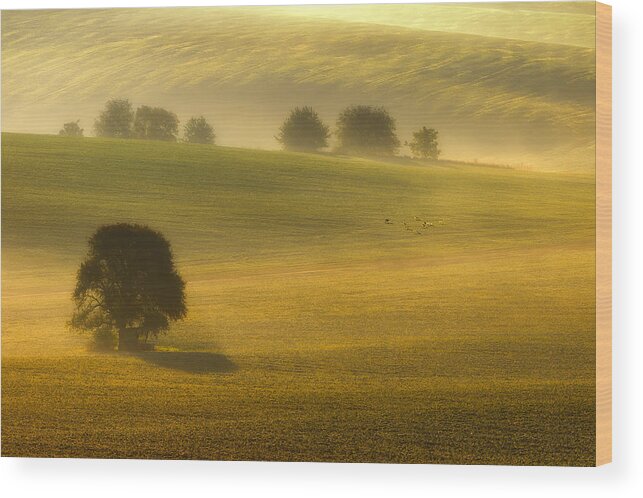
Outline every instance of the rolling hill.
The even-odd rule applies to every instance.
[[[377,24],[388,26],[396,26],[431,31],[439,31],[478,35],[490,37],[568,45],[589,48],[595,47],[594,20],[596,7],[594,2],[575,1],[571,2],[531,2],[440,3],[348,5],[332,8],[325,6],[309,5],[297,7],[275,7],[266,10],[275,14]]]
[[[382,162],[346,157],[92,138],[79,139],[6,133],[2,135],[2,456],[46,456],[404,462],[592,465],[594,461],[594,183],[592,175],[549,174],[451,163]],[[87,337],[67,330],[75,275],[89,236],[98,225],[118,221],[144,222],[166,234],[172,245],[179,270],[186,280],[189,316],[159,340],[156,351],[133,355],[88,352]]]
[[[333,124],[339,111],[348,104],[384,105],[396,116],[401,140],[409,139],[412,131],[424,125],[438,127],[445,156],[453,159],[476,160],[539,170],[593,172],[594,162],[594,120],[595,54],[593,44],[593,12],[582,2],[572,12],[556,9],[555,4],[511,10],[480,8],[468,11],[462,6],[404,6],[392,17],[384,7],[365,11],[356,7],[172,9],[136,9],[33,11],[7,11],[2,17],[3,130],[54,134],[64,121],[80,119],[87,133],[107,98],[128,97],[136,104],[162,105],[175,111],[183,121],[196,114],[204,114],[214,125],[220,144],[267,149],[278,148],[273,136],[290,108],[299,105],[313,105],[327,123]]]

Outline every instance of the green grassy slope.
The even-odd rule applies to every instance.
[[[411,132],[423,125],[439,127],[445,156],[517,165],[538,169],[589,171],[593,169],[595,59],[594,48],[495,37],[494,26],[506,26],[502,9],[478,9],[491,16],[481,29],[486,35],[382,25],[372,22],[351,22],[301,15],[302,9],[293,9],[290,16],[273,9],[124,9],[72,11],[16,11],[3,14],[3,121],[5,131],[56,132],[64,121],[80,118],[87,132],[107,98],[126,95],[137,104],[163,105],[175,110],[184,122],[192,114],[205,114],[213,123],[221,144],[276,149],[275,133],[291,106],[312,104],[330,125],[344,106],[359,103],[387,106],[397,118],[402,141],[411,137]],[[545,33],[568,32],[572,25],[590,37],[593,15],[561,14],[565,28],[531,17],[509,23],[528,33],[527,25]],[[451,18],[460,19],[461,8],[446,7],[442,23]]]
[[[594,435],[594,190],[592,177],[532,173],[452,164],[387,164],[358,159],[175,144],[4,134],[2,146],[3,361],[2,448],[5,455],[381,461],[590,465],[593,461]],[[187,281],[189,316],[159,341],[161,351],[138,355],[109,355],[86,352],[86,338],[66,330],[74,273],[85,249],[85,241],[98,224],[128,220],[147,223],[167,234],[173,245],[179,269]],[[435,224],[424,230],[416,217]]]

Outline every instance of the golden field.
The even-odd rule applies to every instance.
[[[47,456],[576,465],[594,465],[594,176],[529,172],[448,162],[423,163],[403,159],[390,163],[325,154],[317,155],[138,141],[2,134],[2,453],[7,456]],[[86,249],[86,241],[97,225],[134,220],[162,231],[172,243],[178,268],[187,283],[188,317],[159,340],[156,351],[135,354],[89,352],[88,337],[67,330],[75,273]]]

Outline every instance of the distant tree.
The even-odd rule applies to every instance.
[[[79,119],[78,121],[65,123],[59,133],[60,136],[75,137],[83,137],[83,130],[79,125]]]
[[[134,115],[131,103],[126,99],[112,99],[106,103],[105,108],[95,123],[95,131],[97,136],[105,137],[128,138],[132,137],[132,126]]]
[[[110,330],[118,332],[118,350],[137,350],[143,341],[168,329],[170,321],[182,318],[187,314],[184,291],[185,284],[175,268],[169,242],[160,233],[141,225],[121,223],[99,227],[89,240],[89,250],[77,273],[77,281],[73,296],[75,308],[70,324],[73,328],[92,331],[102,343]]]
[[[184,140],[189,143],[208,144],[213,144],[215,140],[215,135],[213,129],[203,116],[198,117],[193,117],[188,121],[184,127]]]
[[[152,140],[173,141],[177,140],[179,120],[175,114],[162,108],[145,106],[141,106],[136,111],[134,120],[133,133],[135,138]]]
[[[340,115],[337,121],[337,135],[339,142],[339,149],[347,152],[382,155],[394,155],[401,144],[396,135],[396,126],[395,121],[384,108],[360,105],[346,108]]]
[[[311,107],[296,108],[292,110],[280,129],[279,135],[276,138],[278,142],[282,144],[284,149],[289,150],[314,151],[328,146],[328,139],[330,135],[329,128],[320,119],[317,113]]]
[[[421,129],[413,133],[413,141],[405,144],[409,146],[409,147],[414,156],[424,158],[437,159],[442,151],[438,149],[438,131],[432,128],[421,127]]]

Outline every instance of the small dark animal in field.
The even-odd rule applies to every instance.
[[[393,224],[393,223],[390,219],[386,218],[388,219],[385,219],[385,224]]]

